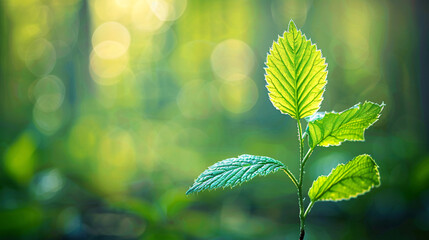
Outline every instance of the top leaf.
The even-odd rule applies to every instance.
[[[289,114],[292,118],[299,119],[312,115],[318,110],[323,99],[322,95],[325,89],[327,73],[325,60],[322,56],[321,51],[316,49],[316,45],[311,43],[296,27],[292,19],[289,24],[288,31],[284,32],[283,36],[278,38],[278,42],[274,42],[267,57],[265,78],[267,82],[267,88],[269,92],[270,99],[274,106],[284,114]]]

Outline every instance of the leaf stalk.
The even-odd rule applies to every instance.
[[[305,165],[310,156],[314,150],[314,148],[310,148],[306,154],[303,160],[302,167],[304,168]]]
[[[315,202],[311,201],[309,205],[308,205],[306,210],[305,211],[304,216],[304,220],[306,218],[308,214],[311,210]]]
[[[282,169],[289,177],[292,181],[296,187],[297,188],[298,188],[298,184],[297,180],[290,170],[289,170],[286,168],[282,168]]]

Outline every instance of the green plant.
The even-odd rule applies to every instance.
[[[216,163],[203,172],[195,181],[186,194],[223,187],[233,187],[249,180],[258,175],[265,175],[282,170],[289,176],[296,188],[298,193],[300,228],[300,239],[304,239],[305,231],[305,220],[315,203],[319,201],[333,201],[346,200],[368,192],[372,188],[380,185],[380,177],[377,164],[369,155],[365,154],[357,156],[346,164],[341,164],[334,168],[328,176],[320,176],[314,182],[308,193],[311,202],[304,209],[303,184],[304,167],[313,151],[318,146],[338,146],[345,141],[364,141],[364,131],[377,121],[385,103],[379,104],[368,102],[360,103],[342,112],[317,112],[323,99],[327,74],[327,66],[320,50],[297,29],[293,21],[290,21],[288,31],[274,43],[267,57],[265,77],[270,99],[274,106],[284,114],[288,114],[297,121],[298,136],[300,153],[299,168],[299,178],[295,177],[293,173],[280,161],[267,157],[244,154],[236,158],[230,158]],[[302,133],[301,119],[305,118],[308,123],[306,130]],[[308,151],[304,156],[304,140],[307,136],[308,140]]]

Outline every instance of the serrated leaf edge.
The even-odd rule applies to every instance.
[[[343,166],[343,167],[348,163],[357,157],[362,156],[368,156],[374,164],[374,166],[376,174],[378,180],[378,184],[373,184],[366,189],[365,189],[361,192],[359,192],[353,195],[346,199],[330,200],[318,200],[320,199],[314,200],[310,200],[313,202],[323,201],[328,202],[333,202],[346,201],[357,198],[357,197],[365,194],[371,190],[373,188],[379,187],[381,184],[381,178],[378,168],[379,170],[379,167],[373,158],[368,154],[362,154],[357,156],[348,162],[344,164],[344,163],[339,164],[331,170],[331,172],[327,175],[323,175],[319,176],[316,180],[313,181],[312,186],[313,186],[314,183],[320,179],[318,178],[326,177],[326,178],[330,176],[333,172],[336,169],[341,166]],[[312,187],[310,187],[309,192],[310,190]]]
[[[313,43],[311,38],[307,38],[306,34],[296,27],[296,25],[292,19],[290,19],[288,26],[288,30],[284,31],[282,35],[277,35],[277,41],[274,40],[269,50],[267,55],[266,60],[264,63],[265,67],[263,68],[265,73],[264,74],[264,78],[266,83],[265,87],[268,91],[267,95],[271,102],[270,93],[271,93],[269,89],[268,88],[269,83],[266,80],[268,66],[268,57],[273,49],[273,47],[275,43],[279,45],[281,44],[279,42],[280,38],[284,38],[285,33],[288,32],[289,34],[291,23],[295,26],[295,28],[305,39],[310,41],[310,47],[314,45],[316,50],[316,52],[320,52],[321,56],[320,54],[321,59],[323,59],[326,66],[324,70],[321,72],[326,72],[326,76],[324,80],[326,81],[326,82],[322,90],[321,99],[318,105],[318,109],[320,109],[321,103],[323,102],[324,98],[324,93],[325,93],[328,82],[328,73],[329,75],[328,68],[329,64],[328,63],[326,57],[324,57],[322,51],[318,48],[316,43]],[[299,116],[294,117],[287,113],[281,112],[283,111],[273,104],[272,104],[281,114],[288,115],[293,118],[297,117],[298,120],[303,119],[303,117]],[[293,97],[295,97],[294,101],[297,106],[298,104],[296,98],[296,96]],[[296,93],[296,88],[295,90],[295,95]]]
[[[191,190],[194,186],[197,180],[205,171],[210,169],[211,168],[217,163],[228,159],[224,159],[217,162],[213,164],[203,171],[194,181],[194,182],[190,188],[185,193],[187,196],[193,194],[197,194],[203,191],[207,191],[209,192],[214,191],[220,189],[224,190],[225,188],[229,188],[231,189],[240,186],[244,183],[248,182],[254,178],[252,178],[244,181],[232,186],[224,186],[216,188],[213,188],[203,189],[199,191],[191,191]],[[260,157],[264,157],[269,158],[277,162],[280,166],[275,168],[275,169],[268,173],[264,173],[256,175],[255,177],[260,176],[266,176],[269,174],[274,173],[280,170],[284,169],[288,169],[286,165],[280,161],[266,156],[258,156]],[[252,156],[256,156],[257,155],[246,154],[242,154],[235,158],[239,158],[246,155]]]
[[[378,121],[381,115],[381,113],[386,105],[384,102],[384,101],[380,104],[370,101],[365,101],[362,105],[366,103],[371,103],[377,105],[381,107],[380,112],[377,116],[374,122],[372,122],[369,126],[364,129],[363,135],[363,139],[359,140],[354,140],[345,138],[343,141],[338,144],[331,144],[324,146],[322,146],[318,144],[316,146],[322,147],[339,146],[343,143],[346,142],[364,142],[365,140],[365,131],[373,125]],[[332,112],[326,112],[325,110],[325,116],[330,113],[339,114],[340,114],[349,110],[355,107],[360,108],[361,101],[353,106],[340,112],[330,111]],[[319,121],[324,120],[322,119],[324,118],[309,122],[308,123],[308,124]],[[310,136],[308,132],[308,128],[307,126],[305,133],[309,136]]]

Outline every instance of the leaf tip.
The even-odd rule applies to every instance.
[[[192,185],[186,192],[185,194],[188,196],[193,193],[194,193],[194,190]]]
[[[297,31],[297,28],[293,20],[292,19],[289,21],[288,32],[295,31],[293,32]]]

